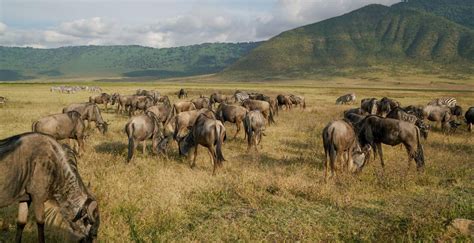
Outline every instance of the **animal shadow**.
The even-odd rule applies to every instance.
[[[95,151],[99,153],[105,154],[109,154],[111,153],[115,155],[120,155],[127,152],[128,148],[128,145],[124,143],[120,142],[105,142],[101,144],[95,146]]]

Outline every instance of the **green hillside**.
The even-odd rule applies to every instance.
[[[370,5],[347,14],[320,22],[284,32],[259,46],[224,71],[223,75],[242,76],[256,76],[265,77],[283,74],[289,76],[298,76],[304,73],[310,73],[319,72],[321,68],[362,67],[369,67],[373,65],[383,65],[392,66],[400,64],[414,66],[424,66],[434,64],[446,65],[451,64],[462,64],[468,68],[472,68],[474,60],[474,31],[442,17],[425,12],[399,6],[389,7],[381,5]]]
[[[258,41],[251,43],[218,43],[159,49],[139,46],[86,46],[66,47],[51,49],[44,49],[9,47],[0,47],[0,80],[16,80],[42,76],[56,77],[61,76],[118,76],[122,75],[132,77],[144,76],[169,77],[184,76],[219,72],[259,45]]]

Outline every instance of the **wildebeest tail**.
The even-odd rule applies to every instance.
[[[222,152],[222,145],[223,141],[225,134],[221,134],[226,132],[223,130],[223,126],[219,123],[217,123],[216,126],[216,140],[217,138],[216,145],[216,161],[219,166],[222,166],[222,162],[226,160],[225,159]]]
[[[132,159],[134,151],[134,141],[133,137],[134,127],[133,123],[129,123],[131,124],[127,124],[126,131],[128,138],[128,149],[127,162],[130,162],[131,158]]]
[[[417,146],[416,157],[417,167],[420,168],[424,166],[424,152],[423,147],[420,141],[421,141],[420,136],[420,131],[417,127],[416,131],[417,141]]]
[[[275,122],[273,113],[273,109],[271,106],[269,110],[270,110],[269,120],[270,122],[269,123],[275,124]]]
[[[247,135],[248,144],[250,147],[251,143],[251,138],[253,134],[253,131],[251,125],[250,117],[247,115],[246,115],[244,120],[244,124],[245,132]],[[247,113],[248,115],[248,112]]]
[[[38,132],[36,130],[36,126],[38,122],[39,121],[35,121],[34,123],[33,121],[32,128],[32,132]]]
[[[306,103],[304,98],[303,103],[303,109],[307,108],[306,107]]]

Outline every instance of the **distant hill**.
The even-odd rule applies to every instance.
[[[282,74],[289,76],[300,76],[304,74],[318,72],[323,68],[360,67],[365,67],[376,65],[396,66],[401,64],[410,66],[438,64],[445,65],[462,64],[472,71],[474,59],[474,31],[442,17],[410,7],[405,7],[398,5],[391,7],[380,5],[369,5],[344,15],[284,32],[259,46],[224,71],[222,75],[260,77],[269,77]]]
[[[212,43],[171,48],[163,48],[159,49],[139,46],[80,46],[49,49],[22,48],[16,47],[0,47],[0,80],[19,80],[42,76],[52,77],[69,76],[125,76],[129,77],[152,76],[160,78],[186,76],[219,72],[259,45],[258,41],[248,43]]]

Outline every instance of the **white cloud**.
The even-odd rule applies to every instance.
[[[0,35],[1,35],[6,31],[7,27],[4,23],[0,22]]]
[[[105,22],[103,18],[98,17],[94,17],[89,19],[81,19],[73,21],[60,24],[58,30],[62,33],[74,36],[81,37],[95,37],[104,35],[108,33],[113,26],[112,23]]]

